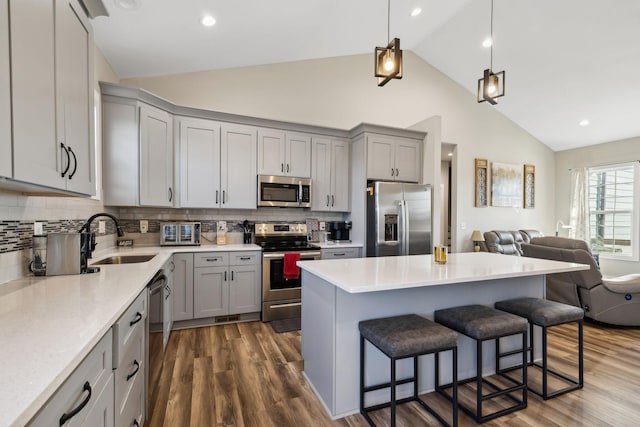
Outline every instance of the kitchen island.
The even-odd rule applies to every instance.
[[[337,419],[359,411],[359,339],[358,322],[361,320],[413,313],[432,319],[434,310],[470,304],[492,305],[495,301],[519,297],[545,297],[545,274],[588,269],[586,265],[481,252],[451,254],[446,265],[435,264],[431,255],[426,255],[297,262],[302,272],[302,350],[305,377],[331,417]],[[389,360],[367,343],[367,384],[389,381]],[[465,378],[474,374],[475,346],[469,338],[458,337],[459,365],[458,378]],[[433,390],[433,357],[422,357],[420,361],[420,393]],[[494,346],[486,345],[484,349],[484,374],[492,372],[495,357]],[[398,362],[398,377],[402,378],[412,373],[411,359]],[[367,402],[379,403],[388,399],[388,389],[369,394]],[[442,381],[450,380],[449,362],[441,364]],[[398,388],[398,396],[409,395],[411,383]],[[517,346],[517,340],[504,339],[505,346]]]

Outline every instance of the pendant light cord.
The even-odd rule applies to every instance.
[[[493,14],[494,14],[493,10],[494,4],[493,0],[491,0],[491,15],[490,34],[491,39],[490,60],[490,69],[492,73],[493,71],[492,63],[493,57],[493,46],[494,42],[493,33]]]
[[[388,0],[388,31],[387,42],[390,41],[390,0]]]

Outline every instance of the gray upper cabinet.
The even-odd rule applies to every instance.
[[[95,195],[95,171],[93,167],[93,89],[93,50],[92,31],[87,18],[76,0],[22,0],[11,2],[10,15],[11,80],[12,98],[14,180],[26,182],[87,195]]]
[[[313,185],[312,190],[312,210],[319,211],[349,211],[349,174],[350,156],[349,143],[344,140],[331,139],[326,137],[312,137],[312,157],[313,161],[312,174]]]
[[[221,124],[215,121],[189,118],[179,118],[179,149],[180,207],[230,208],[239,209],[256,209],[256,128],[231,124]]]
[[[421,167],[422,163],[421,152],[421,142],[406,138],[369,134],[367,137],[367,179],[410,182],[420,182],[421,178]]]
[[[172,207],[174,198],[173,179],[173,120],[170,114],[162,110],[143,104],[140,108],[140,206]]]
[[[311,137],[307,135],[286,132],[278,130],[266,129],[258,129],[258,174],[263,175],[268,175],[302,177],[311,178]]]
[[[174,199],[173,176],[173,117],[163,110],[129,99],[105,96],[103,100],[103,174],[104,204],[118,206],[145,206],[172,207]]]
[[[9,47],[9,30],[8,7],[8,0],[0,0],[0,150],[3,154],[0,159],[0,176],[12,178],[12,157],[7,153],[11,153],[11,119],[10,76]]]

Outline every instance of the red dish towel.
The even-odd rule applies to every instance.
[[[300,253],[284,253],[284,262],[283,275],[284,279],[288,280],[295,279],[299,279],[300,275],[300,271],[299,267],[295,264],[300,260]]]

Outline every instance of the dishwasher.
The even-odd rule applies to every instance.
[[[148,336],[147,345],[148,363],[147,396],[147,411],[153,410],[149,405],[155,401],[159,382],[162,372],[165,343],[163,338],[165,314],[165,300],[169,295],[171,291],[167,276],[164,270],[160,270],[149,283],[147,286],[149,295]]]

